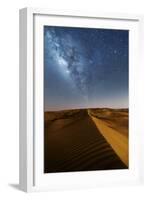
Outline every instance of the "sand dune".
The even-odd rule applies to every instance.
[[[102,109],[103,108],[99,109],[89,109],[88,111],[92,116],[97,118],[101,120],[109,127],[119,132],[124,135],[128,138],[128,109],[114,109],[106,108]]]
[[[92,110],[88,110],[88,112],[92,119],[96,125],[98,129],[107,141],[111,146],[116,153],[120,158],[127,166],[129,165],[128,154],[128,113],[126,110],[120,111],[121,110],[97,111],[95,116],[94,112]]]
[[[128,139],[127,137],[123,135],[119,132],[113,129],[108,126],[107,125],[106,123],[101,120],[94,117],[92,117],[92,118],[95,123],[97,127],[100,131],[107,141],[112,147],[116,153],[124,163],[128,166]]]
[[[94,109],[77,109],[75,110],[71,110],[51,112],[45,112],[45,127],[44,144],[45,142],[44,151],[44,164],[45,168],[44,169],[45,173],[54,172],[84,171],[97,170],[120,169],[126,169],[127,167],[126,163],[122,161],[119,155],[114,151],[116,151],[109,142],[104,135],[102,129],[98,127],[98,123],[93,119],[97,117],[92,116],[92,111],[94,115]],[[88,112],[91,110],[91,114]]]

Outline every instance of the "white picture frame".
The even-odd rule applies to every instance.
[[[24,8],[20,10],[20,150],[19,148],[20,156],[20,176],[20,189],[27,192],[52,190],[61,189],[66,189],[85,188],[102,186],[139,184],[143,182],[143,128],[140,105],[142,101],[138,98],[142,85],[141,80],[144,75],[143,60],[143,17],[139,15],[119,14],[82,11],[56,11],[45,9]],[[41,28],[44,24],[51,25],[59,25],[81,27],[105,27],[130,30],[130,47],[129,56],[130,60],[129,67],[129,91],[130,133],[129,147],[130,161],[130,167],[126,170],[116,170],[86,172],[54,173],[46,175],[42,174],[43,150],[43,135],[42,131],[43,127],[43,118],[41,116],[43,104],[43,68],[39,66],[43,66],[42,60],[43,56],[43,43],[38,41],[42,41],[40,34],[41,32]]]

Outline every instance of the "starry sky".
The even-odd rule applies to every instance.
[[[45,111],[56,110],[80,108],[105,107],[118,108],[128,108],[128,68],[129,34],[128,30],[123,30],[88,28],[62,27],[44,26],[44,107]]]

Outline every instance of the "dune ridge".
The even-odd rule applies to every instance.
[[[94,117],[92,117],[92,118],[95,123],[97,127],[110,145],[111,145],[113,149],[123,162],[128,166],[128,141],[127,137],[123,135],[117,131],[109,127],[101,120]]]
[[[76,109],[72,110],[49,112],[45,112],[44,119],[45,117],[44,124],[44,159],[44,173],[60,172],[81,171],[99,170],[120,169],[126,169],[127,167],[126,163],[122,161],[119,155],[117,154],[112,146],[102,133],[102,131],[98,125],[94,120],[92,114],[99,112],[93,109],[92,109]]]

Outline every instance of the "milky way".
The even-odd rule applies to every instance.
[[[66,34],[61,36],[58,33],[55,28],[51,28],[46,31],[45,40],[46,48],[48,59],[51,59],[56,65],[57,70],[61,70],[61,75],[62,75],[66,76],[63,78],[71,78],[72,83],[80,90],[84,96],[86,96],[87,88],[89,83],[88,82],[88,74],[86,74],[87,70],[87,68],[86,70],[88,60],[84,57],[85,55],[84,49],[79,45],[78,41],[76,41],[69,35],[71,34]]]
[[[56,109],[57,105],[67,108],[74,107],[86,106],[90,107],[110,105],[111,106],[113,98],[117,101],[116,106],[127,106],[128,84],[128,31],[120,30],[95,29],[79,28],[74,28],[56,27],[44,26],[44,59],[45,91],[45,109]]]

